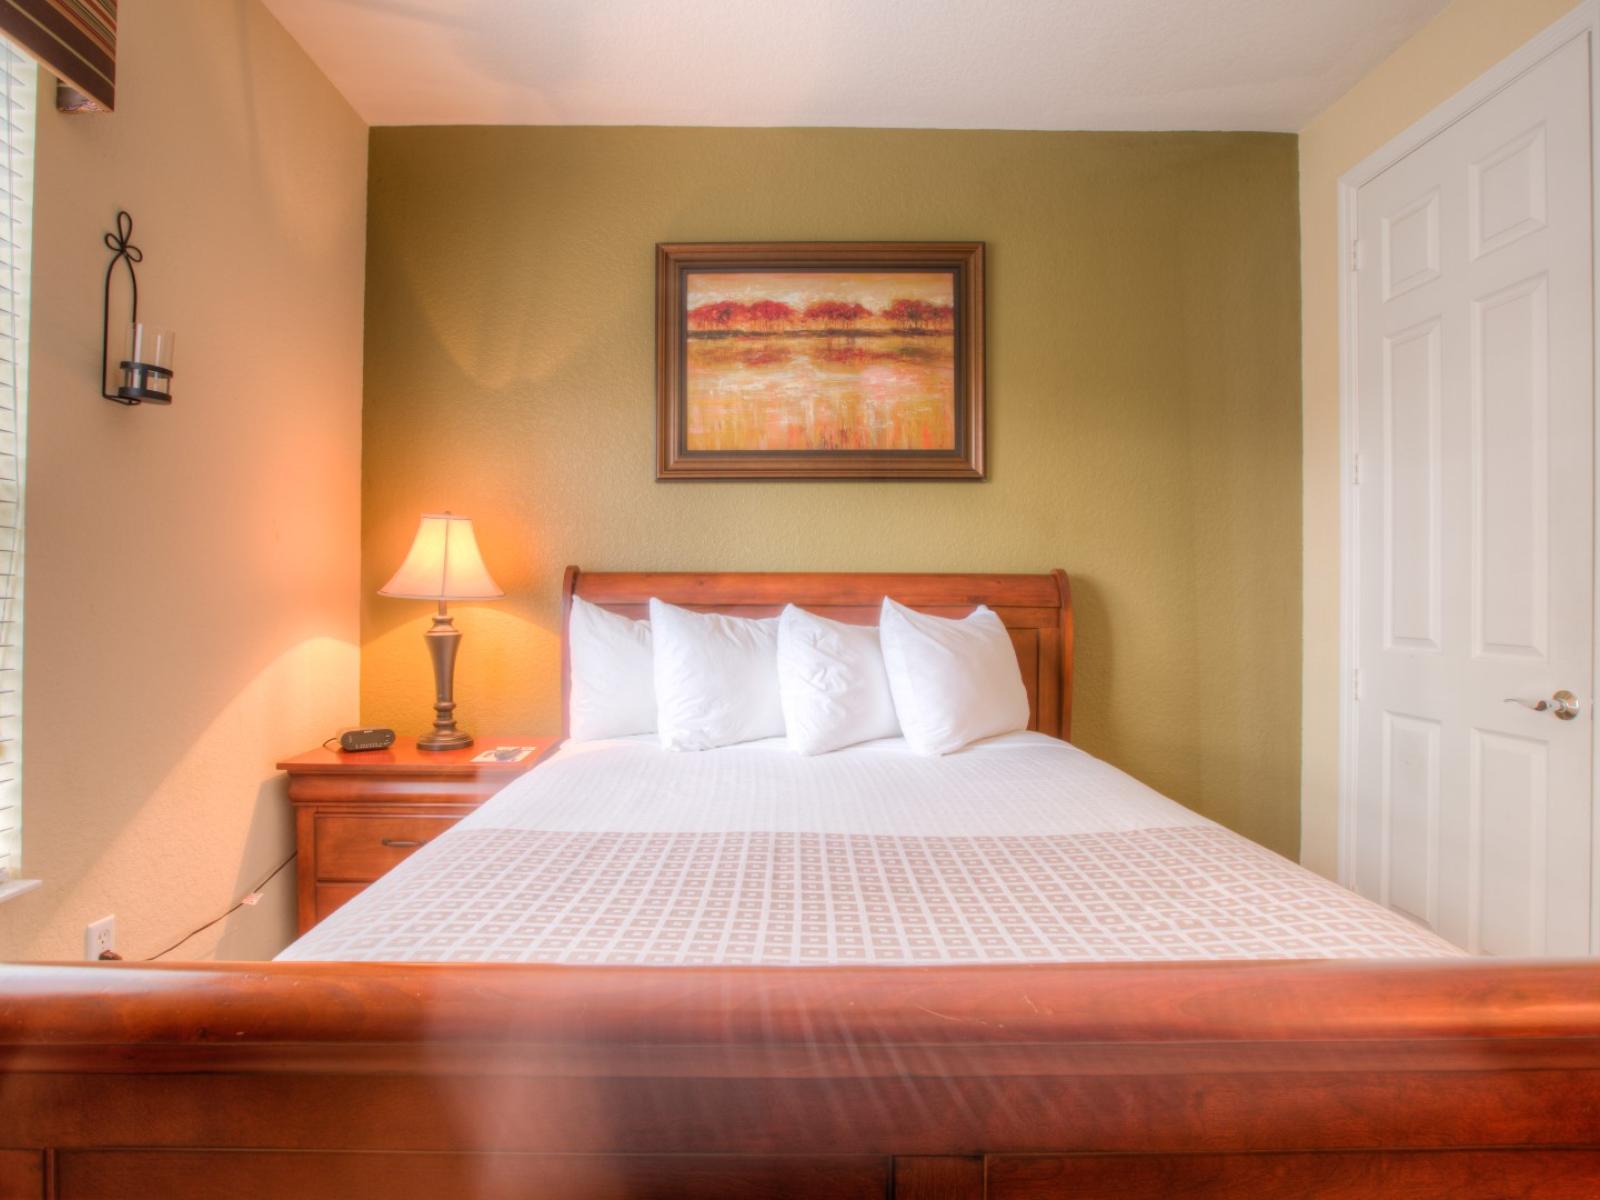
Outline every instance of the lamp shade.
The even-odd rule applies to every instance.
[[[469,517],[446,514],[423,514],[410,550],[401,566],[379,593],[386,596],[417,599],[450,600],[488,599],[503,596],[504,592],[490,575],[482,559]]]

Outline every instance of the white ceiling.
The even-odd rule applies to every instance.
[[[265,0],[368,123],[377,124],[605,124],[1070,129],[1298,130],[1444,6],[1447,0]]]

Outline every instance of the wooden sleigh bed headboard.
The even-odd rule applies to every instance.
[[[917,611],[959,619],[983,604],[994,610],[1009,630],[1030,700],[1030,728],[1070,740],[1073,657],[1073,624],[1069,580],[1062,569],[1043,574],[889,573],[588,572],[569,565],[564,576],[562,607],[562,660],[563,734],[566,728],[570,681],[568,620],[573,596],[632,618],[646,618],[651,597],[684,607],[754,618],[774,616],[790,603],[830,619],[859,624],[875,624],[885,595]]]

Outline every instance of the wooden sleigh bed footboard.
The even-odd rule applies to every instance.
[[[889,968],[640,968],[363,964],[0,967],[0,1196],[37,1198],[510,1197],[796,1197],[922,1200],[1166,1197],[1592,1196],[1600,1193],[1600,968],[1590,964],[1454,961],[1381,964],[1316,962]]]

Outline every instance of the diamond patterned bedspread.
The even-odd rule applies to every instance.
[[[960,962],[1429,957],[1461,953],[1429,932],[1196,815],[1083,752],[1044,736],[1019,733],[939,760],[915,756],[894,740],[809,759],[792,755],[777,742],[680,755],[634,739],[572,747],[527,775],[305,935],[280,957],[293,960],[493,961],[589,964],[920,964]]]

